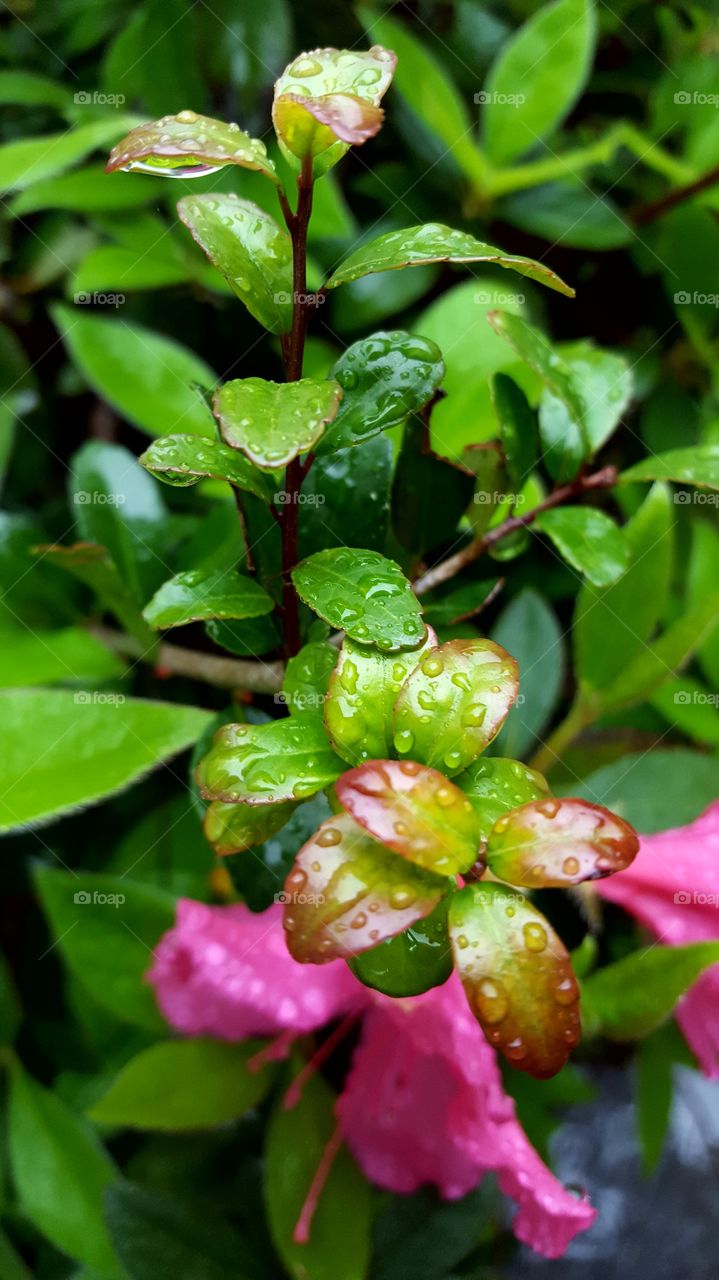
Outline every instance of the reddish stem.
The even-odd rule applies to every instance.
[[[320,1068],[338,1045],[349,1033],[359,1018],[359,1013],[351,1013],[345,1017],[306,1063],[287,1089],[283,1102],[284,1109],[289,1110],[295,1107],[300,1102],[303,1089],[307,1082]]]
[[[293,1241],[298,1244],[305,1244],[309,1242],[312,1221],[321,1195],[335,1159],[342,1144],[342,1136],[338,1125],[326,1144],[303,1205],[293,1233]]]

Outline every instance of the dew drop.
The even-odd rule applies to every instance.
[[[328,827],[319,831],[316,838],[316,843],[322,847],[329,847],[334,846],[340,843],[342,838],[341,833],[337,828],[332,827]]]
[[[569,876],[573,876],[577,874],[580,868],[578,858],[570,856],[565,858],[562,864],[562,869],[565,874]]]
[[[534,922],[529,922],[523,926],[523,934],[527,949],[534,952],[541,952],[547,947],[547,936],[546,931],[541,924]]]

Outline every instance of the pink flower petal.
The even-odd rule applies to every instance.
[[[228,1040],[276,1034],[288,1028],[300,1035],[320,1027],[361,1002],[365,991],[340,960],[320,967],[297,964],[288,953],[283,932],[281,905],[274,905],[261,914],[254,914],[242,904],[216,908],[187,899],[179,901],[176,924],[159,942],[149,978],[164,1016],[175,1028],[187,1034],[208,1034]]]
[[[640,850],[632,866],[615,877],[597,883],[595,887],[600,895],[621,906],[640,921],[661,942],[672,945],[719,939],[719,805],[718,801],[694,822],[684,827],[640,837]],[[678,1006],[677,1016],[685,1036],[707,1075],[719,1077],[719,965],[704,973]]]
[[[486,1170],[496,1170],[501,1188],[521,1206],[513,1226],[516,1236],[547,1257],[560,1257],[575,1234],[591,1225],[596,1213],[587,1203],[573,1198],[549,1171],[529,1143],[515,1117],[513,1101],[504,1093],[494,1054],[470,1012],[456,978],[451,978],[446,985],[405,1001],[377,997],[376,1007],[366,1015],[362,1040],[337,1109],[345,1139],[366,1175],[379,1184],[398,1193],[409,1193],[428,1183],[437,1186],[444,1198],[457,1198],[475,1187]]]

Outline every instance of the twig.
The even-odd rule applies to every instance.
[[[654,201],[638,206],[630,215],[635,226],[642,226],[660,218],[680,204],[719,183],[719,166],[716,166],[695,180],[668,192],[662,197]]]
[[[282,662],[263,662],[229,658],[200,652],[164,642],[150,653],[145,650],[139,641],[125,633],[98,624],[88,628],[91,634],[114,653],[143,661],[172,675],[188,677],[222,688],[232,689],[236,688],[258,693],[276,693],[281,687],[284,671]]]

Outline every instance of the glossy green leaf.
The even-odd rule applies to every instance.
[[[654,480],[669,481],[710,489],[719,489],[719,445],[709,445],[688,448],[674,449],[662,454],[646,458],[623,472],[620,478],[622,482],[650,481]]]
[[[342,769],[342,763],[330,748],[322,726],[314,721],[299,721],[288,718],[259,725],[231,724],[223,726],[217,733],[211,750],[198,766],[197,779],[203,798],[228,802],[267,805],[281,801],[306,799],[334,782]]]
[[[273,470],[284,466],[301,453],[309,451],[323,434],[325,427],[337,414],[342,394],[341,388],[337,382],[306,379],[289,383],[273,383],[260,378],[245,378],[225,383],[214,396],[214,410],[219,421],[222,435],[228,445],[243,452],[255,464],[266,470]]]
[[[600,806],[579,799],[547,797],[527,803],[498,819],[488,837],[486,855],[490,869],[499,879],[528,888],[564,887],[614,874],[629,867],[638,852],[639,842],[635,831],[622,820]]]
[[[470,582],[449,590],[423,595],[423,608],[427,622],[439,628],[453,625],[474,617],[481,612],[501,588],[503,580],[496,578]]]
[[[429,915],[401,933],[385,940],[376,947],[349,960],[350,969],[364,985],[396,998],[418,995],[434,987],[444,985],[452,970],[452,957],[447,928],[447,911],[450,897],[445,897]]]
[[[336,785],[337,798],[356,822],[373,837],[411,862],[442,875],[451,876],[468,871],[478,858],[480,838],[479,823],[473,806],[463,793],[442,774],[412,761],[373,760],[342,774]]]
[[[570,565],[595,585],[601,587],[608,586],[623,574],[628,567],[629,557],[621,529],[602,511],[594,507],[569,505],[542,512],[535,522],[535,527],[547,536]]]
[[[298,55],[285,69],[276,82],[272,114],[273,122],[283,154],[297,169],[305,157],[312,158],[314,177],[320,176],[343,156],[350,145],[361,144],[378,132],[384,116],[379,104],[391,82],[396,60],[395,54],[375,44],[368,51],[358,50],[317,49]]]
[[[102,1007],[124,1022],[156,1032],[164,1032],[166,1024],[156,1007],[154,997],[144,978],[152,959],[153,950],[160,938],[175,922],[175,899],[167,892],[125,877],[83,872],[79,874],[40,865],[35,875],[37,891],[53,936],[53,940],[74,978]]]
[[[108,172],[117,170],[138,172],[178,178],[198,177],[210,174],[227,165],[236,165],[261,172],[275,183],[279,182],[274,166],[268,157],[264,143],[249,136],[236,125],[197,114],[193,111],[187,110],[136,127],[113,148],[106,167]]]
[[[561,346],[561,354],[567,364],[584,404],[584,427],[591,457],[597,453],[614,432],[631,400],[634,387],[634,377],[632,370],[624,357],[582,341]],[[555,430],[562,416],[555,404],[554,409]],[[565,429],[570,431],[570,426],[565,413]],[[544,397],[546,414],[546,402],[551,393],[547,392]]]
[[[394,746],[398,753],[453,775],[467,768],[496,736],[517,694],[518,683],[516,662],[499,646],[488,639],[451,641],[428,652],[405,682],[395,704],[394,721]]]
[[[119,694],[25,689],[0,692],[0,725],[4,746],[4,792],[0,812],[0,831],[47,822],[78,807],[93,804],[137,780],[193,743],[208,723],[212,714],[198,708],[129,698]]]
[[[492,311],[487,317],[494,330],[509,343],[516,353],[539,377],[551,393],[553,400],[558,401],[566,411],[579,439],[580,447],[584,445],[584,427],[585,407],[568,365],[540,331],[526,323],[521,317],[506,311]],[[540,432],[544,453],[556,447],[561,458],[567,451],[566,432],[563,425],[561,430],[549,429],[546,415],[543,423],[540,404]],[[580,454],[575,471],[581,460]],[[553,469],[551,473],[557,478]]]
[[[378,435],[353,448],[317,457],[303,483],[299,515],[299,534],[300,556],[306,556],[329,547],[352,545],[375,551],[384,551],[389,521],[391,480],[394,466],[394,453],[391,441],[385,435]]]
[[[284,883],[293,865],[297,851],[314,833],[319,825],[329,816],[329,807],[325,796],[321,791],[306,802],[292,804],[292,811],[286,823],[273,835],[268,837],[262,845],[254,846],[251,857],[230,857],[224,865],[235,887],[248,907],[254,912],[263,911],[279,899],[277,895],[283,892]],[[281,806],[243,806],[233,807],[261,814],[268,814]]]
[[[11,1066],[8,1117],[8,1147],[13,1179],[21,1211],[56,1248],[76,1260],[96,1269],[104,1277],[120,1279],[122,1273],[107,1232],[102,1213],[103,1191],[118,1177],[114,1165],[89,1125],[71,1112],[61,1099],[28,1076],[17,1062]]]
[[[304,1085],[299,1103],[289,1111],[278,1104],[270,1120],[265,1143],[264,1186],[267,1217],[273,1242],[287,1274],[294,1280],[364,1280],[369,1267],[371,1207],[369,1186],[347,1153],[341,1149],[334,1158],[312,1219],[308,1239],[300,1244],[295,1237],[296,1228],[319,1166],[336,1127],[334,1111],[335,1096],[320,1075],[316,1074]]]
[[[156,642],[152,632],[143,619],[138,598],[122,578],[118,568],[105,547],[90,542],[78,542],[70,546],[38,546],[33,549],[38,558],[44,563],[67,572],[94,592],[100,605],[114,615],[124,629],[138,640],[142,647],[143,652],[151,654]]]
[[[452,540],[460,520],[471,502],[475,485],[475,473],[465,464],[466,456],[461,462],[439,456],[431,449],[429,425],[417,417],[411,417],[406,425],[396,466],[392,494],[393,528],[399,543],[416,556],[421,556],[445,541]]]
[[[655,945],[644,951],[633,952],[625,958],[594,973],[583,985],[583,1005],[587,1035],[602,1034],[619,1041],[643,1038],[655,1030],[670,1017],[676,1004],[706,968],[719,962],[719,943],[708,941],[677,947]]]
[[[324,712],[326,730],[335,749],[341,757],[353,766],[366,760],[386,758],[393,752],[392,714],[396,699],[405,680],[427,650],[438,643],[434,632],[429,628],[423,645],[417,650],[400,650],[389,655],[369,646],[356,643],[348,636],[344,636],[337,664],[330,681]]]
[[[376,552],[346,547],[320,551],[301,562],[292,572],[292,579],[299,595],[311,609],[331,625],[346,632],[354,640],[375,645],[386,652],[417,647],[425,637],[426,629],[421,619],[420,606],[398,565]]]
[[[205,362],[188,349],[173,340],[139,325],[122,320],[99,318],[94,314],[55,305],[52,315],[74,362],[93,389],[134,425],[154,436],[182,430],[205,436],[213,435],[211,419],[191,386],[195,383],[208,388],[216,382],[216,375]]]
[[[456,966],[471,1008],[491,1044],[495,1046],[515,1068],[542,1079],[553,1076],[561,1069],[580,1036],[578,1004],[579,990],[566,949],[543,915],[524,896],[504,885],[481,883],[468,886],[451,897],[449,925]]]
[[[510,651],[518,662],[521,692],[494,744],[494,749],[500,754],[515,757],[523,757],[535,749],[561,697],[565,674],[565,659],[562,629],[552,609],[538,592],[528,587],[521,591],[504,609],[492,629],[491,638]]]
[[[209,806],[205,815],[204,830],[207,839],[218,855],[223,856],[242,852],[261,844],[272,837],[285,825],[296,806],[296,802],[288,801],[263,805],[214,801]]]
[[[322,723],[325,702],[332,673],[338,661],[338,653],[335,646],[326,641],[316,641],[303,646],[299,653],[289,660],[286,667],[283,685],[282,699],[294,718],[317,720]]]
[[[183,1131],[219,1125],[239,1117],[261,1100],[272,1083],[273,1071],[269,1063],[256,1072],[248,1069],[248,1060],[262,1048],[262,1042],[248,1041],[241,1044],[232,1044],[210,1039],[181,1039],[155,1044],[130,1060],[123,1068],[110,1087],[91,1108],[89,1115],[97,1123],[148,1130]]]
[[[505,814],[521,805],[546,797],[549,790],[548,784],[541,774],[516,760],[499,757],[483,757],[475,762],[465,771],[455,778],[455,783],[466,795],[474,807],[479,819],[481,839],[486,840],[495,823]]]
[[[359,826],[349,814],[340,812],[323,823],[309,842],[303,846],[285,883],[284,894],[284,925],[289,952],[298,962],[319,964],[338,958],[356,955],[399,933],[432,911],[446,891],[446,879],[409,862],[388,849]]]
[[[538,439],[536,419],[524,393],[514,380],[505,373],[497,373],[491,378],[492,398],[499,425],[502,447],[508,474],[514,491],[518,494],[537,462],[538,454]]]
[[[144,609],[143,615],[152,629],[167,629],[209,619],[236,619],[250,618],[270,613],[274,607],[274,601],[254,579],[241,575],[232,570],[212,570],[192,569],[176,575],[162,585]]]
[[[12,190],[20,190],[36,182],[46,179],[64,171],[98,148],[106,145],[137,118],[129,115],[111,115],[95,119],[84,125],[54,134],[15,139],[0,146],[0,195]]]
[[[590,72],[596,41],[597,26],[592,0],[555,0],[536,11],[504,47],[491,68],[482,96],[482,137],[489,156],[497,165],[504,165],[536,147],[541,140],[549,135],[569,112],[579,96]]]
[[[687,605],[700,604],[714,588],[716,584],[716,565],[719,561],[719,530],[712,524],[696,521],[693,526],[692,539],[687,581]],[[698,663],[704,676],[709,683],[719,688],[719,634],[715,631],[703,641],[698,653]]]
[[[286,333],[291,328],[293,287],[291,242],[289,236],[272,217],[257,205],[232,193],[210,193],[203,195],[185,197],[178,202],[178,214],[195,239],[254,317],[273,334]]]
[[[273,479],[257,469],[238,452],[218,440],[198,439],[195,435],[167,435],[156,441],[140,456],[139,463],[159,479],[175,487],[186,487],[194,485],[204,478],[226,480],[236,488],[253,493],[264,502],[271,502],[274,491]]]
[[[444,376],[445,368],[439,348],[429,340],[399,330],[376,333],[355,343],[346,350],[332,369],[332,377],[343,388],[343,397],[337,416],[319,444],[318,453],[324,453],[354,446],[384,430],[401,422],[411,413],[418,411],[429,401]]]
[[[79,627],[71,627],[55,630],[0,626],[0,646],[3,656],[0,672],[0,688],[11,688],[58,683],[98,682],[122,676],[125,665],[90,633]]]
[[[475,238],[468,234],[437,223],[429,223],[391,232],[363,244],[352,252],[329,277],[325,287],[333,288],[372,273],[440,262],[449,262],[454,264],[489,263],[510,269],[571,297],[575,291],[547,267],[524,256],[508,254]]]

